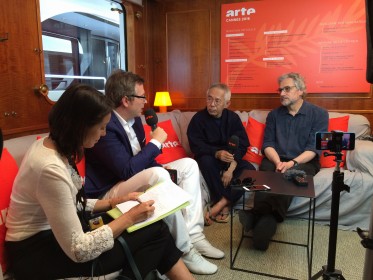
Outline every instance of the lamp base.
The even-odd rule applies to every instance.
[[[167,106],[159,106],[159,112],[162,113],[166,113],[167,111]]]

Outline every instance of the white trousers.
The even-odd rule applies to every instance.
[[[109,198],[121,196],[125,195],[131,192],[144,191],[150,185],[154,185],[160,182],[168,182],[170,186],[177,187],[171,180],[168,172],[164,168],[160,167],[152,167],[138,173],[129,179],[118,183],[105,194],[103,198]],[[188,253],[192,247],[191,239],[188,233],[187,225],[185,221],[181,211],[178,211],[162,220],[168,225],[171,234],[175,240],[175,244],[178,249],[184,253]]]
[[[178,170],[177,171],[177,183],[180,187],[191,195],[192,199],[187,207],[182,210],[184,218],[189,234],[192,244],[205,238],[205,236],[203,233],[204,225],[203,210],[201,192],[200,171],[197,163],[194,159],[188,158],[183,158],[166,164],[165,163],[164,167]]]

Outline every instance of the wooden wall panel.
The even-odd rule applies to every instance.
[[[210,36],[205,36],[210,34],[211,21],[210,23],[210,11],[206,10],[194,10],[196,11],[176,12],[171,12],[166,14],[166,34],[167,56],[167,88],[172,94],[173,105],[179,107],[186,107],[187,103],[184,101],[200,96],[208,87],[210,83],[211,70],[210,66],[211,48]]]
[[[1,67],[4,77],[0,79],[0,125],[6,138],[13,137],[23,134],[42,131],[48,128],[48,113],[51,107],[44,97],[35,93],[34,89],[39,87],[44,82],[43,71],[41,40],[41,34],[39,10],[39,1],[4,0],[0,2],[0,18],[4,21],[4,25],[0,26],[0,33],[9,33],[9,39],[0,43],[0,61],[6,65]]]
[[[205,92],[209,85],[220,80],[220,27],[221,5],[227,3],[244,2],[240,0],[147,0],[151,5],[148,10],[149,16],[147,27],[149,39],[148,41],[149,57],[148,65],[152,80],[148,82],[152,85],[149,89],[151,95],[158,90],[169,90],[174,103],[171,109],[179,109],[183,111],[195,111],[205,107]],[[308,100],[330,111],[335,111],[360,114],[365,115],[373,125],[373,104],[372,91],[368,93],[354,94],[309,94]],[[272,109],[280,105],[279,96],[275,92],[266,94],[245,94],[233,95],[231,109],[235,110]],[[307,72],[301,74],[307,78]]]

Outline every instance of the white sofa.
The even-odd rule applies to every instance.
[[[355,150],[347,152],[347,169],[340,168],[344,173],[344,181],[350,188],[350,193],[344,192],[341,193],[340,204],[339,227],[342,229],[355,230],[357,226],[365,230],[369,229],[371,207],[373,196],[373,142],[364,140],[357,140],[356,146]],[[323,168],[314,178],[316,198],[316,208],[315,212],[316,222],[321,223],[328,224],[330,219],[331,199],[331,184],[333,176],[334,167],[330,168]],[[183,112],[175,110],[170,112],[158,114],[158,121],[161,122],[170,119],[182,145],[189,156],[192,156],[189,146],[186,130],[191,119],[195,112]],[[354,132],[357,139],[367,136],[371,134],[371,128],[368,119],[362,115],[333,112],[329,112],[329,118],[335,118],[349,115],[348,132]],[[293,217],[308,217],[308,204],[309,200],[305,198],[295,197],[288,211],[288,216]],[[269,111],[261,110],[253,110],[249,112],[244,112],[236,111],[243,122],[247,121],[249,116],[264,124]],[[203,191],[204,203],[208,199],[207,188],[203,183]]]

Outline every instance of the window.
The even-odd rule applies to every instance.
[[[40,0],[40,6],[44,60],[45,80],[49,90],[48,98],[56,102],[66,88],[73,83],[77,82],[91,85],[103,92],[106,80],[113,70],[120,68],[126,70],[125,17],[124,8],[119,4],[113,1],[107,0]]]

